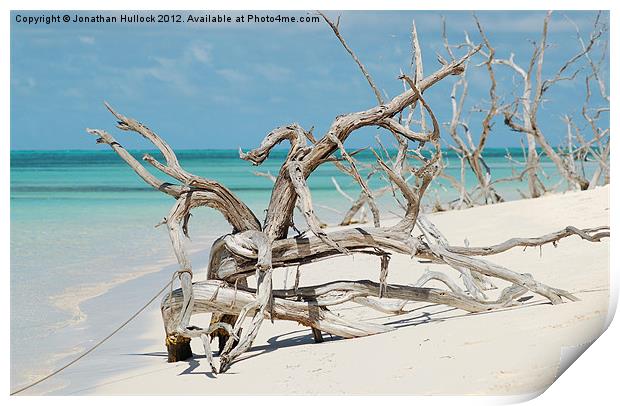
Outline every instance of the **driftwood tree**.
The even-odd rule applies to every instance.
[[[153,144],[164,155],[164,163],[147,154],[142,160],[176,180],[178,184],[168,183],[155,176],[106,131],[89,129],[99,143],[107,144],[150,186],[176,200],[162,224],[166,225],[180,267],[172,276],[179,279],[181,286],[163,299],[161,307],[170,362],[192,356],[189,340],[201,337],[208,362],[214,371],[225,372],[252,344],[264,319],[293,320],[311,328],[318,342],[323,332],[347,338],[381,333],[392,329],[387,326],[345,319],[331,312],[330,307],[349,301],[388,313],[402,313],[407,302],[438,303],[471,312],[485,311],[519,305],[517,299],[529,291],[539,295],[554,305],[579,299],[567,291],[541,283],[528,274],[515,272],[484,258],[517,247],[540,246],[574,235],[595,243],[610,234],[607,226],[583,230],[571,227],[536,238],[513,238],[496,245],[484,247],[453,246],[421,211],[421,200],[429,184],[438,173],[441,157],[440,128],[433,112],[422,95],[438,82],[452,75],[462,74],[465,64],[482,46],[470,47],[465,55],[453,59],[428,76],[422,77],[420,50],[416,34],[414,55],[419,66],[415,77],[401,76],[406,90],[389,100],[383,100],[370,75],[340,35],[337,24],[325,19],[363,72],[379,104],[366,110],[337,116],[323,137],[318,139],[297,124],[276,128],[266,136],[257,148],[240,154],[241,158],[255,165],[263,164],[276,144],[288,141],[290,148],[278,174],[274,176],[274,184],[265,219],[261,222],[248,206],[222,184],[188,172],[182,167],[173,150],[162,138],[143,124],[106,106],[116,118],[120,130],[137,133]],[[319,166],[335,161],[358,182],[373,211],[373,225],[326,231],[315,213],[307,179]],[[393,226],[380,226],[379,208],[373,203],[373,194],[344,144],[358,129],[370,126],[381,127],[394,135],[400,147],[396,159],[390,160],[376,152],[376,168],[382,172],[402,201],[405,209],[401,219]],[[366,280],[336,280],[317,286],[299,286],[298,277],[292,289],[273,289],[272,272],[353,253],[373,255],[381,258],[377,282]],[[211,246],[207,281],[192,281],[192,266],[184,247],[191,210],[202,206],[213,208],[223,215],[231,227],[231,232],[218,238]],[[462,275],[462,286],[443,272],[429,271],[413,285],[388,284],[389,256],[400,254],[452,267]],[[430,124],[419,131],[410,128],[411,120],[403,120],[402,111],[422,109]],[[295,208],[303,215],[308,231],[289,237]],[[491,299],[484,292],[493,279],[506,280],[510,285]],[[202,312],[211,313],[211,324],[205,327],[191,326],[191,315]],[[214,336],[219,337],[220,351],[219,370],[215,366],[209,342]],[[446,289],[423,287],[430,279],[442,282]],[[256,288],[250,288],[246,280],[251,277],[256,278]],[[411,155],[417,157],[414,164],[407,157]]]

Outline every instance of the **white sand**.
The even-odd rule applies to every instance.
[[[226,374],[211,377],[199,340],[192,343],[197,359],[173,364],[166,363],[162,327],[158,309],[147,315],[151,320],[148,331],[136,331],[136,336],[147,337],[152,343],[142,352],[160,355],[149,357],[147,367],[131,369],[131,357],[127,357],[127,369],[114,376],[100,376],[100,382],[85,383],[79,394],[473,394],[516,395],[540,391],[556,380],[562,348],[571,348],[595,340],[602,332],[609,303],[609,242],[590,243],[573,236],[560,242],[558,247],[544,246],[541,257],[539,249],[515,249],[489,259],[516,271],[530,273],[541,282],[574,292],[582,301],[552,307],[536,296],[519,308],[474,315],[436,305],[414,304],[415,312],[392,318],[351,304],[338,311],[343,315],[381,323],[393,323],[397,330],[385,334],[349,340],[327,340],[321,344],[313,344],[309,329],[291,322],[264,323],[251,351]],[[589,227],[609,224],[609,186],[591,191],[549,196],[534,200],[524,200],[466,210],[434,214],[432,219],[454,245],[461,245],[466,237],[472,246],[497,243],[512,237],[534,237],[558,230],[566,226]],[[329,279],[377,279],[379,270],[377,258],[355,255],[308,266],[302,271],[301,284],[305,285],[323,282]],[[391,262],[389,281],[396,283],[413,283],[428,265],[396,255]],[[278,275],[274,287],[282,287],[283,275]],[[294,276],[291,269],[288,279],[289,287]],[[431,265],[435,269],[446,269],[440,266]]]

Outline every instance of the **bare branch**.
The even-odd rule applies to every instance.
[[[319,11],[316,13],[320,14],[325,21],[330,27],[338,39],[346,50],[351,56],[362,72],[368,82],[374,93],[379,104],[383,104],[384,102],[380,92],[374,82],[371,76],[365,67],[359,59],[345,41],[341,35],[339,31],[338,25],[333,23],[326,15]]]

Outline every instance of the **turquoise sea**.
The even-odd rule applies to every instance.
[[[71,355],[87,347],[110,331],[148,299],[158,288],[169,280],[174,259],[165,228],[153,228],[167,213],[174,201],[144,184],[126,164],[111,151],[11,151],[11,388],[15,389],[58,366]],[[235,192],[262,219],[269,200],[272,183],[268,178],[254,176],[254,170],[269,171],[275,176],[287,151],[277,149],[262,166],[256,167],[239,159],[236,150],[178,150],[179,161],[189,171],[221,182]],[[360,188],[330,164],[325,164],[308,179],[318,214],[327,223],[336,223],[348,207],[348,200],[336,192],[331,180],[334,176],[346,192],[356,198]],[[195,251],[194,266],[204,266],[208,248],[215,238],[231,230],[219,213],[209,209],[199,209],[190,224],[190,249]],[[487,149],[485,157],[495,179],[511,175],[512,168],[504,149]],[[457,194],[445,183],[434,183],[426,196],[433,197],[437,193],[445,202]],[[524,184],[510,182],[499,185],[499,189],[507,199],[519,199],[517,188],[526,189]],[[446,152],[450,174],[459,178],[459,160],[450,152]],[[548,184],[553,186],[558,181],[553,165],[543,162]],[[66,385],[71,375],[68,371],[47,385],[49,390]],[[380,201],[387,211],[397,208],[388,192]],[[374,162],[372,153],[365,151],[357,156],[361,161]],[[370,187],[381,187],[383,181],[375,175]],[[474,178],[468,174],[468,185],[474,185]],[[512,157],[520,156],[520,150],[512,150]],[[137,157],[148,151],[131,151]]]

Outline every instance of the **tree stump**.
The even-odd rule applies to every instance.
[[[175,334],[166,336],[166,344],[168,356],[168,362],[171,363],[185,360],[191,358],[193,355],[190,344],[190,338],[185,337],[178,335]]]

